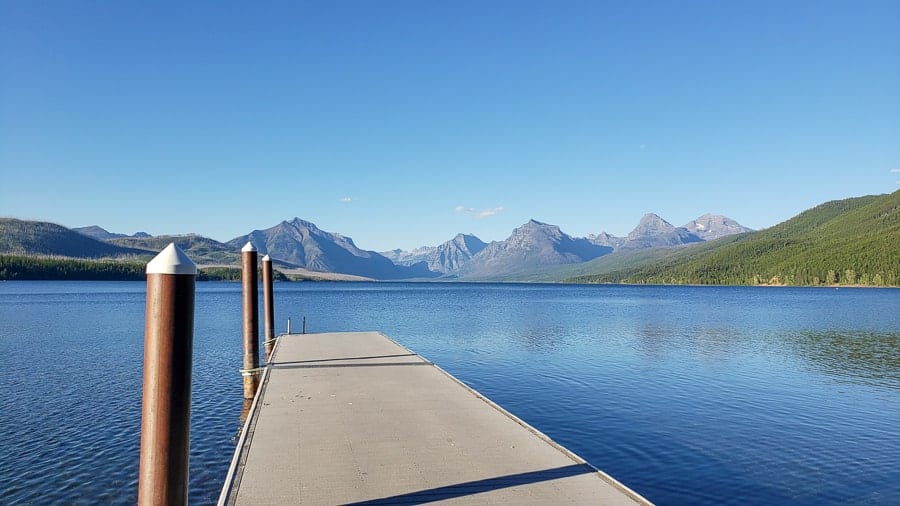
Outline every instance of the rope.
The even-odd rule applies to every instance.
[[[258,368],[246,370],[241,368],[240,372],[242,376],[247,376],[256,375],[265,370],[267,368],[265,367],[258,367]]]

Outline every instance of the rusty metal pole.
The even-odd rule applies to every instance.
[[[259,347],[258,314],[258,286],[257,251],[250,241],[242,249],[242,279],[243,333],[243,368],[241,372],[243,377],[243,391],[245,399],[252,399],[255,395],[259,382]]]
[[[192,351],[196,266],[176,245],[170,244],[146,265],[147,281],[141,437],[138,491],[138,505],[186,505],[188,500]]]
[[[265,255],[262,259],[262,265],[264,320],[264,342],[266,361],[270,359],[275,342],[274,319],[273,277],[272,264],[269,255]]]

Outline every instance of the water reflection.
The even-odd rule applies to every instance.
[[[636,348],[648,362],[656,362],[661,361],[674,351],[671,342],[674,336],[674,327],[667,325],[644,322],[638,326],[634,344]]]
[[[900,390],[900,333],[882,333],[818,330],[820,331],[804,331],[783,337],[789,342],[791,352],[804,360],[817,371],[848,381]]]
[[[900,327],[897,291],[725,288],[427,284],[283,283],[276,286],[276,322],[292,316],[295,330],[305,314],[311,331],[379,330],[435,362],[591,462],[658,503],[774,503],[875,502],[900,504]],[[30,284],[2,283],[0,291],[0,413],[0,503],[133,502],[136,486],[142,350],[143,284],[65,283]],[[200,283],[196,305],[191,453],[191,504],[214,504],[250,405],[241,394],[240,284],[230,283]]]
[[[245,425],[253,403],[253,399],[244,399],[242,408],[241,413],[239,419],[239,424],[237,428],[237,433],[236,437],[240,437],[242,431]]]
[[[694,341],[695,343],[694,348],[700,357],[708,361],[715,362],[720,362],[732,358],[737,351],[740,345],[740,334],[732,328],[722,327],[708,327],[697,329]]]

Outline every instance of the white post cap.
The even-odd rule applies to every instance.
[[[270,262],[271,260],[270,256],[267,253],[262,259],[263,262]]]
[[[243,252],[255,252],[257,251],[256,247],[251,243],[253,242],[248,241],[245,246],[240,250]]]
[[[146,269],[146,274],[175,274],[196,275],[197,269],[195,263],[178,247],[173,243],[171,243],[148,263]]]

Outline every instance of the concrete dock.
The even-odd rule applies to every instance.
[[[295,334],[280,336],[245,425],[219,504],[416,504],[440,501],[456,504],[647,504],[646,500],[416,354],[377,332],[357,333]]]

